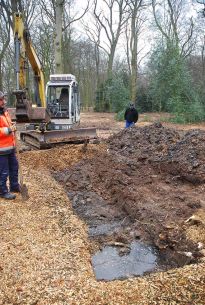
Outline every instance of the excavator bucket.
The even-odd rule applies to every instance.
[[[21,123],[29,122],[30,120],[32,109],[32,103],[28,100],[26,94],[27,96],[26,90],[17,90],[13,91],[13,93],[16,97],[16,99],[15,118],[16,122]]]
[[[50,148],[56,146],[60,144],[73,143],[73,144],[78,143],[83,143],[92,141],[95,142],[97,141],[97,137],[96,128],[78,128],[80,129],[60,130],[53,130],[44,132],[44,133],[32,130],[33,131],[24,131],[20,133],[21,140],[30,145],[38,149],[45,149]]]
[[[45,108],[41,107],[36,108],[32,107],[30,110],[29,115],[25,108],[16,108],[16,122],[19,123],[33,123],[44,122],[48,122],[49,120],[49,116],[47,111]]]
[[[19,123],[30,123],[45,122],[49,122],[50,120],[50,116],[46,108],[44,107],[35,107],[33,106],[31,101],[27,99],[26,92],[25,90],[16,90],[12,92],[16,97],[16,105],[15,110],[12,114],[12,118],[16,117],[15,118],[16,122]]]

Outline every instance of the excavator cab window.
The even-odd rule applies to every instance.
[[[79,93],[78,86],[76,83],[73,87],[74,102],[76,110],[76,114],[79,115],[80,113],[80,98]]]
[[[69,100],[69,95],[68,88],[62,88],[61,91],[59,99],[59,102],[61,106],[62,111],[63,110],[68,110]]]
[[[55,86],[50,86],[48,87],[47,98],[47,105],[48,109],[51,114],[52,117],[69,117],[69,87]]]

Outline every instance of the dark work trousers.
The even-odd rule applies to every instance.
[[[125,124],[125,128],[128,128],[135,125],[135,123],[133,122],[128,122],[126,119]]]
[[[12,152],[12,153],[5,155],[0,155],[0,194],[4,194],[8,192],[7,182],[8,176],[9,178],[10,186],[10,190],[14,190],[19,188],[18,177],[18,163],[15,152]]]

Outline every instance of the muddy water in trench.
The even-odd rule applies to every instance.
[[[107,280],[122,279],[135,276],[140,276],[146,273],[154,272],[158,266],[158,253],[153,247],[149,246],[138,240],[132,240],[129,244],[121,242],[103,242],[100,250],[95,252],[92,257],[92,263],[96,279],[101,280]],[[88,224],[88,233],[91,240],[95,242],[95,240],[101,241],[109,238],[116,234],[120,235],[120,232],[129,228],[130,221],[126,214],[123,214],[122,211],[117,211],[116,207],[111,206],[102,198],[97,194],[93,192],[86,192],[88,193],[77,191],[79,192],[69,192],[68,196],[71,201],[74,211]]]
[[[96,277],[99,280],[107,280],[122,279],[134,276],[138,276],[142,275],[146,272],[150,272],[156,269],[157,265],[157,253],[153,248],[140,242],[134,241],[129,245],[129,253],[122,255],[120,255],[116,247],[106,246],[100,251],[95,254],[92,258],[92,262]]]

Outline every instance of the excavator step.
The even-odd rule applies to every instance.
[[[47,149],[61,144],[74,143],[72,144],[79,143],[77,144],[91,141],[97,141],[97,137],[96,128],[79,128],[81,129],[59,130],[45,131],[44,133],[32,130],[33,131],[21,131],[20,136],[21,140],[25,142],[25,143],[35,147],[35,148],[42,149]]]

